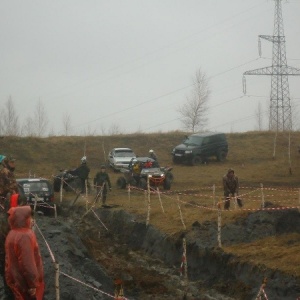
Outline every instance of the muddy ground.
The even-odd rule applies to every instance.
[[[55,270],[50,249],[60,269],[60,300],[101,299],[113,299],[115,290],[114,279],[123,280],[125,298],[130,299],[190,299],[209,300],[254,299],[261,284],[261,279],[265,276],[270,278],[266,289],[269,299],[275,300],[279,299],[294,300],[300,295],[300,279],[276,271],[240,263],[234,256],[226,254],[219,248],[215,248],[217,223],[195,223],[190,231],[170,236],[160,232],[151,225],[147,226],[144,221],[116,207],[98,208],[86,214],[85,207],[60,206],[57,219],[39,214],[36,217],[37,228],[35,230],[38,237],[45,268],[46,289],[45,300],[55,300]],[[264,212],[254,212],[245,220],[226,226],[222,229],[222,243],[228,245],[257,239],[261,237],[288,232],[300,232],[300,214],[297,210],[272,213]],[[187,286],[184,276],[180,276],[180,263],[182,259],[182,240],[185,236],[187,243],[188,271],[189,282]],[[0,297],[2,292],[1,282]]]

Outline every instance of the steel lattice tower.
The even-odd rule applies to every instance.
[[[300,75],[300,69],[288,66],[287,64],[285,40],[283,22],[281,2],[282,0],[275,0],[274,30],[273,36],[263,35],[259,35],[259,46],[260,44],[260,39],[264,39],[273,43],[272,58],[272,66],[247,71],[242,75],[267,75],[271,76],[270,112],[269,126],[269,130],[278,131],[287,131],[292,130],[292,112],[290,100],[288,76],[291,75]],[[259,51],[261,55],[260,48]]]

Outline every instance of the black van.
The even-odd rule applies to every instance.
[[[194,165],[202,163],[206,161],[211,157],[215,157],[219,161],[223,161],[226,159],[228,152],[228,145],[226,137],[224,133],[207,132],[203,133],[193,134],[185,138],[182,144],[176,146],[172,151],[172,158],[174,163],[187,163],[191,165]]]

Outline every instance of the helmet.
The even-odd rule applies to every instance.
[[[149,152],[150,153],[154,153],[154,150],[150,149]]]
[[[81,162],[82,164],[86,163],[87,159],[86,156],[84,156],[81,158]]]
[[[101,165],[101,169],[106,169],[106,166],[105,165]]]

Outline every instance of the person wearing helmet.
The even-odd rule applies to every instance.
[[[240,198],[238,197],[239,187],[239,181],[237,176],[235,175],[234,170],[230,168],[227,172],[228,173],[223,176],[223,182],[224,194],[225,200],[224,198],[225,203],[224,204],[224,208],[225,210],[229,210],[230,204],[230,197],[237,197],[237,205],[238,203],[239,207],[242,207],[242,202]]]
[[[149,157],[155,160],[156,162],[157,160],[157,156],[152,148],[151,150],[150,148],[149,153]]]
[[[102,165],[100,171],[96,173],[95,177],[94,178],[94,186],[96,187],[97,195],[96,201],[97,201],[99,196],[101,196],[102,200],[102,206],[105,206],[105,202],[106,203],[108,188],[111,192],[111,185],[110,178],[107,172],[106,173],[106,169],[105,165]]]
[[[85,192],[86,180],[87,180],[89,175],[90,169],[87,164],[87,160],[86,156],[83,156],[81,159],[81,164],[73,173],[73,175],[79,176],[77,177],[80,178],[81,182],[81,193],[83,193]]]

